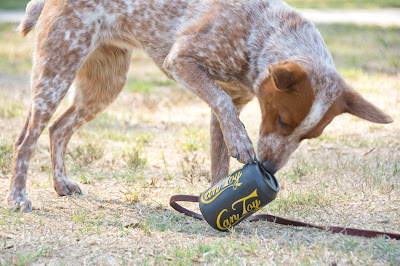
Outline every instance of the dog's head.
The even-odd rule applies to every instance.
[[[262,120],[259,131],[259,139],[257,147],[258,158],[266,170],[274,173],[286,164],[290,156],[296,149],[302,140],[318,137],[329,123],[338,115],[345,113],[350,113],[361,118],[377,123],[389,123],[393,121],[391,117],[366,100],[357,92],[347,85],[341,77],[335,70],[323,73],[315,73],[308,71],[301,65],[294,61],[285,61],[269,67],[267,75],[260,84],[256,91],[260,103],[262,114]]]

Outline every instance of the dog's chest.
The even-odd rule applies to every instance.
[[[231,82],[229,83],[225,82],[217,81],[217,83],[231,98],[235,106],[240,107],[244,106],[246,104],[251,100],[254,98],[254,94],[252,90],[248,87],[244,85],[237,82]]]

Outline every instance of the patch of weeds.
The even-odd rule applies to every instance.
[[[77,166],[78,169],[87,166],[97,160],[101,159],[104,155],[104,151],[103,147],[99,144],[88,143],[88,144],[79,145],[75,147],[72,149],[68,150],[67,154],[68,154]]]
[[[327,198],[317,193],[313,192],[306,194],[292,193],[288,195],[279,197],[268,205],[265,208],[267,212],[270,212],[282,214],[289,214],[296,210],[300,216],[308,214],[312,209],[316,207],[321,206],[331,205],[333,198]]]
[[[80,183],[85,184],[92,184],[93,180],[93,177],[85,175],[80,175]]]
[[[0,145],[0,170],[3,175],[10,173],[11,169],[12,162],[13,158],[13,145],[9,144],[2,144],[4,145]]]
[[[376,239],[373,244],[373,248],[378,251],[379,251],[379,255],[382,256],[388,260],[389,265],[400,265],[400,247],[399,243],[389,242],[383,239]]]
[[[128,147],[125,149],[123,151],[122,157],[125,162],[127,166],[131,171],[135,172],[138,170],[144,169],[145,165],[146,167],[147,159],[144,155],[142,150],[142,146],[143,146],[142,142],[137,142],[137,144],[133,146]]]
[[[110,130],[104,130],[101,134],[100,132],[101,138],[103,138],[109,140],[111,140],[117,142],[124,142],[128,141],[129,138],[127,133],[125,132],[113,130],[112,129]]]
[[[15,259],[14,264],[17,265],[26,265],[34,263],[39,258],[47,255],[50,249],[51,248],[44,245],[43,245],[38,248],[31,251],[24,252],[23,254],[19,254],[15,256]]]
[[[110,177],[110,173],[103,170],[105,169],[101,168],[97,170],[86,171],[82,169],[76,168],[78,169],[75,169],[76,176],[80,183],[85,184],[91,184],[95,181],[93,180],[102,180],[107,178]]]
[[[288,171],[284,172],[284,175],[295,181],[299,181],[303,179],[304,176],[308,175],[313,172],[314,167],[310,166],[310,164],[306,161],[303,160],[298,162],[297,163],[294,167],[291,167]]]
[[[168,179],[170,180],[173,179],[174,176],[169,172],[165,158],[164,154],[162,151],[161,156],[163,161],[163,165]]]
[[[81,235],[84,235],[91,231],[94,232],[99,233],[101,232],[99,227],[102,222],[102,208],[100,211],[99,216],[94,219],[90,218],[87,212],[87,208],[79,208],[73,215],[73,220],[76,225],[78,225],[78,229]]]
[[[5,207],[0,207],[0,211],[1,209],[4,213],[1,214],[0,226],[1,225],[7,225],[10,230],[12,226],[21,224],[22,220],[21,222],[22,215],[20,212],[16,212],[12,210],[4,208]]]
[[[39,167],[40,171],[41,171],[50,175],[52,173],[51,162],[48,160],[44,160],[46,161],[41,161]]]
[[[151,235],[151,231],[150,222],[151,218],[147,218],[144,223],[141,224],[141,228],[146,235]]]
[[[369,126],[369,131],[371,132],[375,132],[380,130],[384,128],[382,125],[373,125]]]
[[[200,128],[195,127],[191,128],[188,128],[184,129],[183,133],[183,137],[182,137],[184,141],[180,143],[186,150],[190,151],[194,151],[200,149],[206,150],[208,146],[208,135],[207,133],[204,129]]]
[[[149,231],[158,231],[162,232],[167,231],[182,232],[182,231],[190,233],[199,232],[199,224],[197,223],[188,222],[189,219],[192,220],[192,218],[181,215],[182,214],[167,212],[163,211],[162,214],[158,213],[150,217],[146,221],[146,225]]]
[[[125,182],[129,183],[134,182],[140,180],[144,180],[144,175],[142,171],[138,172],[133,172],[133,173],[129,171],[127,174],[123,175],[122,175],[125,181]]]
[[[133,142],[148,143],[154,138],[154,134],[153,134],[149,132],[127,132],[112,130],[105,130],[101,136],[106,139],[111,140],[118,142]]]
[[[124,196],[127,202],[131,203],[138,202],[139,200],[139,194],[136,188],[133,188],[123,187],[124,189],[124,191],[120,191]]]
[[[195,153],[190,153],[186,152],[184,156],[181,160],[181,166],[182,174],[185,178],[188,183],[194,184],[194,180],[197,179],[200,181],[202,176],[203,177],[207,177],[208,180],[209,178],[209,172],[203,168],[205,158],[203,158],[200,162],[197,158],[197,154]]]
[[[397,162],[394,162],[393,173],[393,175],[400,174],[400,165],[397,164]]]
[[[371,189],[378,189],[382,193],[388,192],[394,189],[393,185],[396,180],[396,175],[398,174],[397,163],[393,163],[385,159],[383,160],[379,158],[372,158],[372,159],[360,161],[357,170],[359,174],[361,180],[365,186]],[[393,173],[393,175],[390,174]]]
[[[9,119],[22,116],[22,108],[20,105],[9,100],[8,101],[0,100],[0,118],[5,119]]]
[[[143,144],[148,143],[154,139],[154,134],[150,132],[133,132],[129,134],[129,139],[130,141],[134,140],[136,142],[145,143]]]
[[[199,243],[195,245],[182,248],[175,248],[167,247],[168,253],[167,258],[171,259],[171,264],[178,265],[203,264],[239,265],[243,264],[243,260],[240,260],[254,254],[257,250],[259,243],[257,239],[247,242],[251,245],[243,244],[243,241],[216,241],[212,243]]]

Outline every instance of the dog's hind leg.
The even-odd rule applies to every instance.
[[[34,58],[31,85],[31,102],[29,114],[24,127],[14,145],[14,155],[9,192],[6,200],[9,208],[26,212],[32,211],[31,203],[26,194],[26,178],[29,161],[36,143],[43,130],[61,101],[64,97],[73,81],[78,70],[87,57],[93,47],[97,37],[97,30],[91,25],[85,28],[84,24],[80,26],[85,30],[77,34],[78,43],[74,43],[68,38],[66,38],[65,32],[58,27],[69,22],[65,21],[61,17],[56,20],[51,20],[45,15],[38,24],[36,35],[36,48]],[[76,18],[76,25],[80,21]]]
[[[105,109],[116,98],[123,88],[126,82],[126,76],[130,65],[131,51],[127,49],[115,47],[116,46],[102,44],[94,51],[80,69],[76,77],[74,96],[73,101],[67,110],[49,126],[50,143],[53,173],[53,181],[54,187],[58,194],[62,196],[74,193],[82,193],[78,185],[68,179],[66,175],[65,162],[65,156],[67,145],[74,132],[81,126],[87,122],[95,118],[97,114]]]
[[[210,148],[211,170],[211,183],[214,184],[223,178],[228,175],[230,159],[221,128],[218,120],[213,111],[211,111],[210,130]]]

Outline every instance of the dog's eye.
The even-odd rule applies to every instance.
[[[278,115],[278,119],[280,126],[284,129],[286,129],[287,125],[283,122],[280,115]]]

